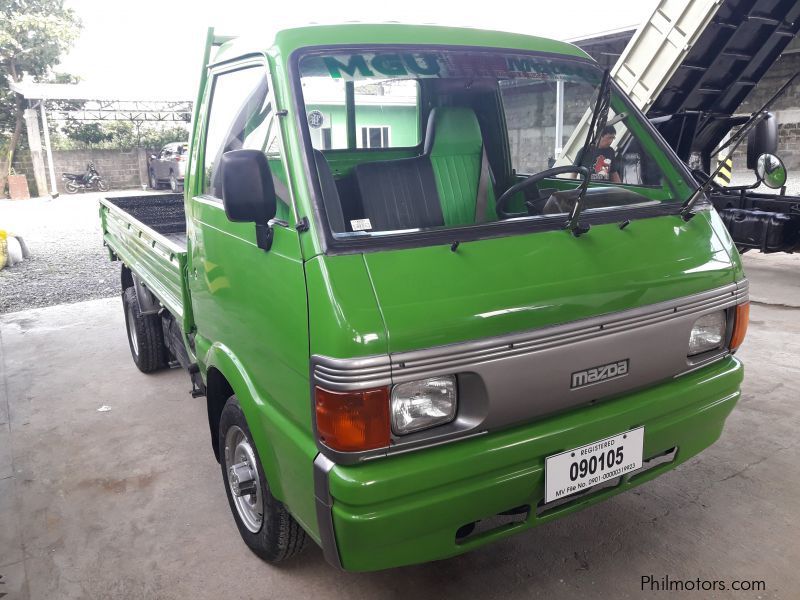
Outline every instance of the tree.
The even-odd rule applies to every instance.
[[[102,124],[95,122],[83,122],[72,119],[68,119],[62,128],[65,135],[70,139],[90,147],[97,145],[110,140],[113,138],[113,134],[107,131]]]
[[[0,0],[0,107],[8,107],[0,110],[0,132],[5,138],[10,132],[10,139],[5,150],[5,164],[0,174],[10,174],[12,162],[21,136],[24,114],[24,101],[21,95],[11,92],[8,79],[20,83],[26,75],[38,79],[44,78],[59,61],[61,56],[78,37],[81,23],[72,9],[65,8],[63,0]]]

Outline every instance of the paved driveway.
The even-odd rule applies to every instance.
[[[730,418],[721,440],[706,452],[655,481],[577,514],[455,559],[371,574],[347,574],[330,568],[313,542],[299,558],[279,568],[262,563],[241,543],[227,505],[218,466],[211,453],[203,399],[191,399],[188,376],[176,369],[147,377],[136,370],[129,356],[118,297],[0,315],[0,576],[0,597],[50,600],[62,598],[166,599],[209,598],[529,598],[676,598],[674,593],[641,592],[641,576],[689,580],[765,580],[766,592],[685,593],[696,598],[797,598],[800,588],[800,466],[798,446],[800,410],[800,257],[782,257],[777,261],[747,256],[748,271],[754,283],[750,334],[741,355],[747,366],[744,396]]]

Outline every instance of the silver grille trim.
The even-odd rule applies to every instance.
[[[338,359],[314,355],[312,361],[314,377],[317,383],[326,388],[335,391],[365,389],[390,385],[392,371],[390,357],[385,355],[356,359]]]
[[[520,333],[480,340],[435,347],[428,349],[354,359],[339,359],[316,355],[312,356],[312,366],[315,382],[324,387],[336,391],[372,388],[447,373],[470,370],[481,363],[522,356],[546,350],[553,350],[582,341],[597,340],[654,325],[663,324],[676,319],[683,321],[689,317],[731,307],[749,299],[747,279],[724,287],[694,295],[624,311]],[[695,365],[687,363],[686,370],[691,370]]]

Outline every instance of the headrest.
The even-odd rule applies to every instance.
[[[424,149],[424,154],[439,155],[452,155],[477,154],[481,152],[483,142],[479,124],[473,109],[466,107],[437,107],[432,110],[428,119]]]

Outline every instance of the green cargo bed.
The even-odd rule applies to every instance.
[[[188,296],[185,273],[186,261],[186,224],[182,194],[153,194],[141,196],[124,196],[101,199],[100,212],[104,241],[113,254],[127,266],[148,288],[186,330],[188,316],[184,309]]]

